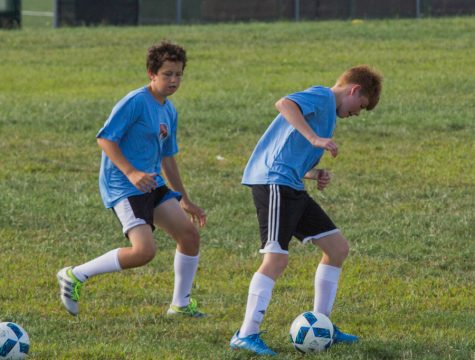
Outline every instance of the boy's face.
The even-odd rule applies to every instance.
[[[166,60],[157,72],[156,74],[152,73],[149,69],[148,74],[151,81],[151,87],[154,94],[156,96],[161,100],[165,100],[169,96],[175,93],[179,87],[182,79],[183,73],[183,62],[174,62]]]
[[[341,118],[345,118],[351,116],[358,116],[361,110],[366,108],[369,104],[368,97],[360,95],[360,85],[350,85],[345,92],[342,98],[341,104],[337,109],[337,115]]]

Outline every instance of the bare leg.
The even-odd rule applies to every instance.
[[[193,256],[197,256],[199,252],[200,241],[200,237],[197,229],[183,209],[181,207],[176,199],[171,199],[159,205],[154,212],[154,223],[168,233],[177,243],[177,250],[184,255]]]
[[[132,246],[127,248],[120,248],[118,256],[120,265],[123,269],[133,268],[145,265],[154,258],[156,251],[156,245],[154,241],[150,225],[144,224],[135,227],[129,230],[127,234]]]
[[[192,286],[196,273],[198,267],[200,238],[197,229],[188,216],[180,206],[176,199],[171,199],[161,204],[154,212],[154,219],[155,223],[167,232],[177,243],[176,251],[174,261],[174,269],[175,275],[172,305],[182,308],[190,303],[190,295]]]

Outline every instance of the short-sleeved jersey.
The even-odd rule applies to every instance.
[[[318,164],[324,152],[324,149],[315,147],[286,120],[280,113],[273,121],[258,142],[245,168],[242,183],[246,185],[263,184],[273,184],[289,186],[297,190],[304,190],[303,177],[311,169]],[[315,86],[301,92],[291,94],[285,97],[296,103],[300,109],[306,121],[319,137],[332,138],[336,122],[336,104],[334,95],[330,88]]]
[[[178,151],[176,138],[177,122],[177,112],[170,100],[166,100],[163,105],[155,99],[146,87],[142,87],[128,94],[116,104],[104,125],[95,137],[106,139],[117,143],[124,156],[136,169],[148,173],[161,173],[161,158],[175,155]],[[102,199],[107,208],[113,207],[121,200],[127,197],[142,194],[112,162],[103,151],[99,177],[99,186]],[[159,186],[164,185],[166,181],[158,174],[155,179]]]

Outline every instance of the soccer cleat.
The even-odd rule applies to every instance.
[[[341,331],[338,327],[334,325],[333,344],[340,343],[345,343],[350,344],[355,343],[359,341],[359,339],[357,336],[345,333]]]
[[[191,317],[196,318],[202,318],[207,317],[207,314],[200,312],[197,308],[197,302],[194,298],[190,298],[190,303],[187,305],[183,307],[179,307],[174,305],[170,305],[170,307],[167,312],[167,315],[172,316],[179,315]]]
[[[250,351],[258,355],[268,355],[273,356],[277,354],[270,348],[265,343],[260,337],[261,332],[256,334],[252,334],[248,336],[241,338],[239,336],[239,329],[231,339],[230,343],[230,347],[235,350],[242,349]]]
[[[72,272],[72,267],[67,267],[62,269],[57,273],[57,277],[60,288],[60,296],[62,303],[68,312],[72,315],[76,316],[79,311],[78,306],[78,302],[80,295],[81,290],[83,283],[76,278]]]

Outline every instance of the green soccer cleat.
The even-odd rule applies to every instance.
[[[190,298],[190,303],[186,306],[182,307],[179,307],[174,305],[170,305],[170,307],[167,312],[168,317],[169,316],[174,316],[179,315],[191,317],[196,318],[202,318],[207,317],[207,314],[200,312],[197,308],[197,302],[194,298]]]
[[[80,295],[81,290],[83,283],[76,278],[72,272],[72,267],[67,267],[62,269],[57,273],[57,277],[60,288],[60,296],[62,303],[68,312],[72,315],[76,316],[79,311],[78,306],[78,302]]]

